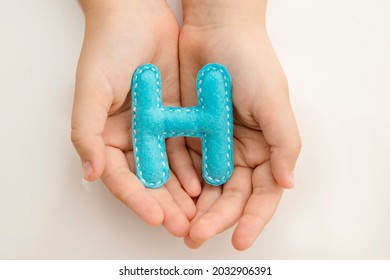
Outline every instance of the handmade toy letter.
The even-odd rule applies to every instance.
[[[161,79],[160,72],[156,66],[149,64],[138,67],[133,76],[132,85],[132,135],[137,176],[146,188],[159,188],[169,179],[169,167],[165,145],[165,138],[184,136],[202,138],[202,175],[205,181],[209,184],[217,186],[222,184],[229,180],[233,170],[233,124],[231,90],[231,79],[227,70],[224,66],[216,64],[209,64],[203,67],[198,74],[196,85],[198,97],[198,105],[193,107],[167,107],[162,105],[161,88]]]

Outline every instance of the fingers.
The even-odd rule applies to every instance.
[[[148,193],[158,202],[162,209],[164,214],[163,226],[173,235],[177,237],[182,237],[188,234],[190,224],[187,218],[184,213],[180,208],[175,202],[170,193],[165,187],[157,189],[147,189]]]
[[[72,120],[71,139],[79,155],[82,162],[84,177],[87,180],[92,181],[98,179],[101,175],[103,171],[105,163],[105,146],[102,135],[106,122],[108,114],[112,101],[110,94],[103,89],[99,87],[93,77],[83,77],[78,79],[76,86],[72,116]]]
[[[196,208],[192,200],[185,192],[182,188],[175,175],[171,173],[171,176],[167,183],[161,188],[155,189],[145,189],[149,196],[160,205],[164,217],[162,224],[169,232],[178,237],[182,237],[188,234],[190,224],[189,221],[195,214]],[[126,153],[126,156],[130,170],[134,173],[135,172],[134,155],[132,151]]]
[[[197,200],[197,211],[196,216],[192,219],[191,224],[192,225],[196,223],[212,206],[222,194],[222,189],[221,187],[217,187],[206,184],[202,187],[202,191],[198,199]],[[205,242],[201,241],[196,241],[191,238],[190,235],[189,235],[184,238],[184,242],[189,248],[194,249],[198,248]]]
[[[203,242],[199,242],[192,240],[190,236],[188,235],[186,236],[185,236],[183,240],[186,246],[191,249],[195,249],[200,248],[203,244]]]
[[[192,161],[189,153],[186,146],[184,138],[180,137],[181,138],[175,138],[167,139],[166,143],[167,149],[167,153],[169,160],[170,166],[172,170],[178,178],[181,183],[186,191],[191,197],[196,197],[200,195],[201,189],[200,181],[197,175]]]
[[[224,185],[222,194],[218,199],[203,216],[198,219],[191,227],[190,234],[191,239],[197,242],[203,242],[209,239],[215,235],[234,225],[240,217],[251,192],[251,183],[252,171],[248,168],[236,167],[231,179]]]
[[[283,190],[277,183],[273,177],[271,171],[271,167],[269,162],[255,168],[253,175],[253,192],[246,205],[241,218],[234,231],[232,238],[232,245],[238,250],[246,250],[253,244],[257,237],[271,218],[275,212],[282,195]]]
[[[188,221],[189,221],[194,218],[194,217],[196,213],[196,207],[193,201],[187,192],[181,187],[180,183],[176,177],[173,173],[171,173],[171,177],[165,185],[166,189],[168,190],[172,197],[175,202],[184,213]]]
[[[259,123],[267,142],[270,146],[272,172],[279,185],[283,187],[289,188],[294,186],[294,168],[301,149],[301,141],[296,121],[288,97],[284,96],[280,96],[281,93],[270,90],[269,93],[264,95],[265,97],[254,104],[254,113],[255,117]],[[287,94],[287,87],[284,94]]]
[[[147,223],[151,225],[159,225],[163,223],[164,219],[164,213],[162,208],[154,198],[150,196],[150,195],[142,184],[130,170],[125,156],[121,150],[111,147],[106,147],[106,158],[107,164],[102,176],[102,180],[104,183],[112,193],[130,208]]]
[[[201,155],[191,149],[189,149],[189,153],[195,169],[197,175],[199,180],[203,182],[202,173],[202,159]]]

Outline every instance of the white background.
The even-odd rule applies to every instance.
[[[74,82],[74,73],[82,41],[84,24],[83,15],[75,0],[30,0],[10,1],[0,0],[0,259],[261,259],[390,259],[390,2],[386,0],[269,0],[268,27],[271,38],[289,79],[291,98],[299,124],[303,141],[303,149],[297,167],[295,189],[286,191],[276,214],[252,248],[244,252],[235,252],[230,243],[231,229],[219,235],[197,250],[186,249],[181,240],[171,236],[161,227],[153,228],[146,225],[114,197],[99,183],[83,186],[79,160],[70,142],[70,119]],[[171,2],[179,15],[180,6],[177,0]]]

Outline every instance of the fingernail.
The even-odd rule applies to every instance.
[[[91,163],[88,161],[84,162],[83,161],[82,166],[84,179],[88,180],[91,175],[93,171]]]
[[[291,171],[289,175],[290,188],[291,186],[292,188],[295,184],[295,176],[294,171]]]

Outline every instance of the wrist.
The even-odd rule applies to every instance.
[[[183,14],[184,24],[196,27],[210,27],[212,28],[240,26],[250,25],[254,25],[259,28],[265,29],[265,24],[266,0],[244,0],[246,1],[237,0],[183,0]]]
[[[138,14],[148,10],[151,11],[157,8],[167,6],[166,0],[131,0],[133,1],[125,0],[114,0],[116,1],[108,0],[79,0],[80,5],[82,8],[86,17],[94,17],[105,16],[110,14],[121,13],[127,13],[132,12]]]

